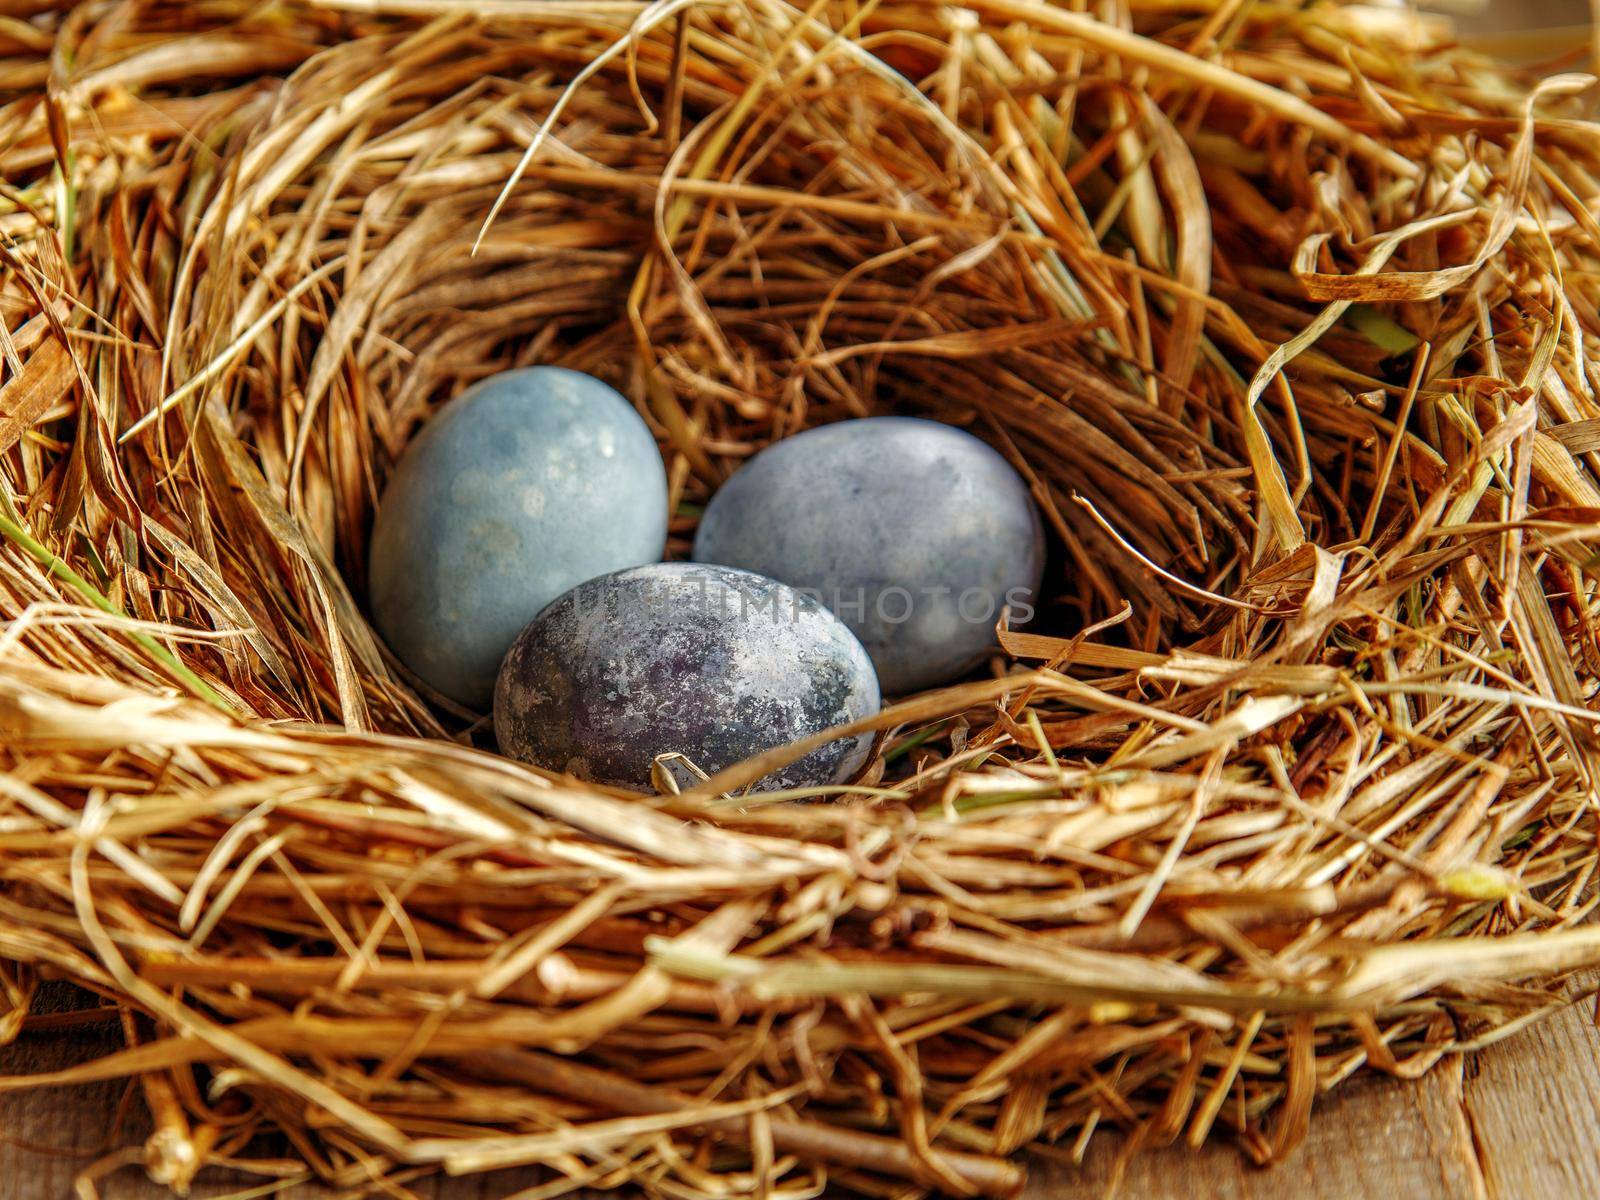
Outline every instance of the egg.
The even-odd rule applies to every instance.
[[[813,594],[849,625],[869,651],[885,693],[904,693],[953,681],[976,665],[995,645],[994,628],[1002,609],[1009,607],[1016,625],[1031,617],[1044,563],[1043,528],[1025,482],[997,451],[963,430],[916,418],[885,417],[845,421],[813,429],[772,444],[743,466],[715,494],[703,515],[694,545],[694,559],[756,571]]]
[[[392,475],[378,508],[370,545],[370,598],[374,623],[400,661],[431,687],[461,704],[481,710],[490,703],[499,665],[514,637],[549,603],[584,579],[661,558],[667,529],[667,483],[662,459],[647,425],[622,396],[597,379],[569,369],[544,366],[508,371],[482,381],[446,405],[411,442]]]
[[[619,571],[580,584],[541,613],[515,640],[499,673],[494,704],[495,729],[502,752],[533,764],[601,783],[647,790],[656,756],[678,752],[709,775],[756,754],[877,712],[881,696],[869,657],[849,629],[815,601],[774,580],[716,565],[668,562]],[[854,778],[868,759],[873,737],[864,734],[828,743],[759,781],[758,790],[842,783]]]

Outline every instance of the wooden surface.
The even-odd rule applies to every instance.
[[[1369,1200],[1542,1200],[1546,1197],[1600,1197],[1600,1039],[1586,1001],[1467,1060],[1448,1061],[1418,1082],[1402,1082],[1382,1077],[1356,1078],[1317,1102],[1310,1135],[1290,1161],[1269,1170],[1255,1169],[1225,1140],[1196,1153],[1176,1148],[1146,1150],[1129,1161],[1116,1134],[1099,1137],[1082,1169],[1035,1159],[1028,1196],[1037,1200],[1086,1200],[1114,1193],[1129,1200]],[[112,1084],[0,1095],[0,1195],[9,1200],[62,1200],[73,1195],[72,1177],[105,1154],[143,1134],[133,1117],[117,1127],[122,1085]],[[0,1052],[0,1073],[46,1071],[114,1047],[108,1033],[32,1035]],[[502,1200],[532,1180],[499,1179],[429,1180],[412,1186],[420,1200]],[[100,1180],[102,1200],[156,1200],[169,1194],[149,1184],[137,1166],[127,1166]],[[201,1200],[243,1199],[260,1180],[213,1172],[202,1176],[192,1194]],[[300,1200],[332,1196],[330,1192],[300,1186],[278,1194]]]

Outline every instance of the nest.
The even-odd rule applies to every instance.
[[[1396,10],[1131,0],[1096,17],[1038,0],[832,2],[633,0],[216,0],[212,3],[93,3],[5,23],[0,412],[0,1031],[18,1036],[40,980],[73,980],[121,1020],[127,1049],[62,1072],[0,1080],[3,1089],[126,1077],[151,1111],[150,1139],[85,1174],[136,1162],[178,1192],[214,1162],[389,1196],[425,1175],[536,1165],[530,1197],[636,1184],[659,1196],[1009,1194],[1022,1185],[1021,1150],[1075,1160],[1108,1128],[1146,1145],[1231,1133],[1255,1161],[1280,1159],[1306,1132],[1315,1095],[1368,1068],[1408,1076],[1523,1026],[1573,997],[1600,937],[1579,925],[1595,903],[1596,767],[1600,139],[1586,77],[1521,75],[1460,47],[1437,21]],[[651,421],[669,466],[676,557],[715,486],[760,446],[815,423],[901,410],[965,426],[1006,453],[1031,483],[1053,539],[1047,605],[978,679],[887,707],[874,771],[826,800],[739,791],[804,744],[725,771],[688,792],[640,798],[542,774],[494,756],[482,720],[418,691],[364,619],[363,545],[375,497],[407,440],[448,397],[487,373],[538,361],[599,374]]]

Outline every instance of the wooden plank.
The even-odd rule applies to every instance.
[[[1355,1078],[1319,1101],[1313,1110],[1309,1135],[1287,1162],[1265,1169],[1257,1168],[1235,1147],[1219,1140],[1194,1153],[1182,1144],[1144,1151],[1123,1165],[1124,1144],[1108,1137],[1092,1147],[1082,1170],[1058,1164],[1034,1167],[1029,1196],[1041,1200],[1100,1200],[1121,1175],[1115,1195],[1143,1200],[1227,1197],[1231,1200],[1359,1200],[1388,1196],[1396,1200],[1468,1200],[1480,1197],[1470,1131],[1455,1096],[1460,1087],[1448,1077],[1456,1069],[1447,1063],[1423,1080],[1408,1084],[1384,1077]]]
[[[128,1143],[125,1129],[119,1125],[118,1114],[125,1085],[117,1080],[74,1089],[0,1094],[0,1195],[12,1195],[17,1200],[60,1200],[73,1196],[72,1179],[97,1159]],[[14,1045],[0,1049],[0,1073],[11,1074],[66,1068],[116,1046],[107,1027],[93,1027],[76,1031],[27,1036]],[[44,989],[33,1011],[54,1012],[82,1006],[80,998],[59,989]],[[127,1194],[129,1200],[141,1200],[156,1194],[140,1188]]]
[[[1364,1200],[1371,1196],[1423,1200],[1531,1200],[1535,1197],[1600,1196],[1600,1039],[1588,1003],[1572,1007],[1468,1060],[1448,1061],[1419,1081],[1408,1083],[1379,1076],[1355,1079],[1317,1102],[1308,1139],[1287,1163],[1263,1170],[1252,1168],[1236,1150],[1219,1143],[1193,1155],[1178,1147],[1147,1151],[1127,1163],[1117,1195],[1145,1200],[1221,1196],[1236,1200]],[[1117,1176],[1120,1146],[1108,1140],[1093,1148],[1082,1171],[1056,1165],[1034,1171],[1029,1194],[1039,1200],[1100,1200]]]
[[[1318,1102],[1306,1141],[1287,1163],[1263,1170],[1252,1167],[1236,1148],[1221,1139],[1194,1153],[1180,1146],[1145,1150],[1127,1162],[1115,1130],[1097,1138],[1082,1169],[1035,1159],[1025,1200],[1099,1200],[1111,1193],[1132,1200],[1188,1200],[1216,1196],[1245,1200],[1519,1200],[1547,1196],[1600,1196],[1600,1042],[1589,1006],[1580,1004],[1464,1062],[1448,1062],[1420,1081],[1404,1082],[1377,1076],[1352,1080]],[[143,1137],[143,1113],[135,1103],[130,1119],[118,1124],[117,1114],[124,1087],[115,1083],[0,1095],[0,1194],[11,1200],[61,1200],[72,1195],[73,1176],[105,1152]],[[0,1051],[0,1073],[55,1069],[117,1047],[114,1032],[102,1028],[30,1036]],[[532,1173],[489,1178],[429,1179],[411,1186],[421,1200],[500,1200],[537,1180]],[[170,1194],[148,1183],[137,1166],[127,1166],[100,1182],[101,1200],[164,1200]],[[260,1180],[214,1171],[203,1174],[192,1194],[197,1200],[220,1200]],[[324,1200],[331,1193],[299,1186],[280,1194],[285,1200]]]
[[[1585,1002],[1517,1037],[1498,1052],[1487,1053],[1465,1065],[1464,1108],[1475,1134],[1490,1200],[1512,1200],[1524,1197],[1600,1197],[1600,1035],[1596,1029],[1592,1002]]]

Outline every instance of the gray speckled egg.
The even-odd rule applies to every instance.
[[[665,467],[646,424],[621,395],[597,379],[564,368],[536,367],[505,372],[480,382],[446,405],[413,440],[394,472],[378,509],[370,548],[370,591],[374,622],[398,657],[428,684],[462,704],[481,709],[490,703],[499,665],[511,641],[540,610],[577,583],[608,571],[660,559],[668,526]]]
[[[851,631],[816,602],[773,580],[727,567],[668,562],[623,570],[580,584],[547,608],[517,637],[502,666],[495,693],[495,727],[502,752],[534,764],[604,783],[649,790],[653,760],[663,753],[680,752],[707,773],[878,710],[881,697],[870,659]],[[859,771],[871,750],[871,734],[820,747],[757,784],[758,791],[846,782]]]
[[[733,475],[713,498],[700,522],[693,557],[758,572],[814,594],[853,629],[871,655],[885,693],[903,693],[950,682],[974,666],[994,644],[994,628],[1002,607],[1010,605],[1016,624],[1030,618],[1044,563],[1042,527],[1025,482],[1002,456],[978,438],[956,428],[919,418],[887,417],[840,422],[807,431],[769,446]]]

